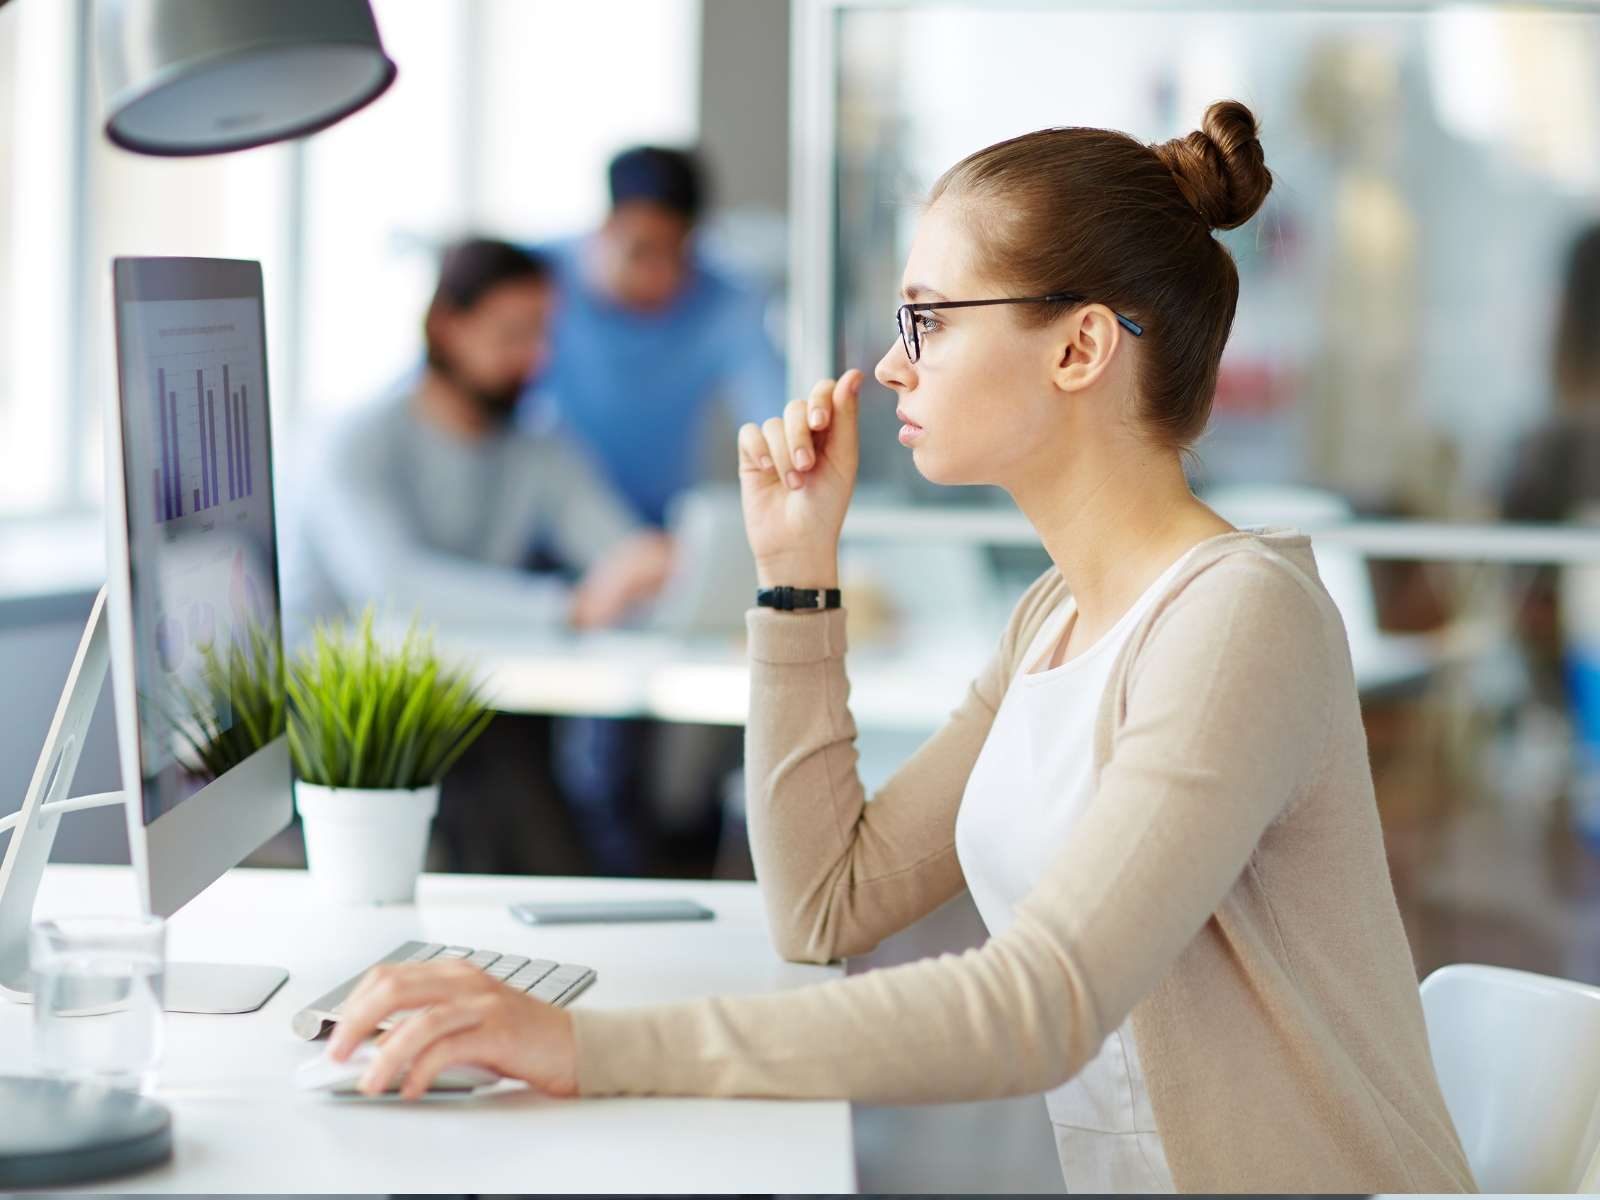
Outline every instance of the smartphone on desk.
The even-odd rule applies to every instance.
[[[707,920],[715,917],[712,911],[692,901],[681,899],[641,899],[635,900],[562,901],[556,902],[524,902],[511,905],[510,912],[518,919],[528,924],[539,925],[581,923],[617,923]]]

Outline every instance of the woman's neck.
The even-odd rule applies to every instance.
[[[1079,469],[1058,469],[1042,476],[1035,485],[1008,489],[1035,528],[1073,597],[1077,612],[1071,633],[1072,645],[1089,645],[1112,626],[1157,577],[1186,550],[1209,537],[1228,532],[1234,528],[1193,495],[1176,452],[1140,447],[1120,454],[1080,458]]]

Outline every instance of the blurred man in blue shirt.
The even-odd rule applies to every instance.
[[[662,527],[672,500],[694,483],[708,421],[717,402],[727,404],[736,425],[780,414],[785,399],[784,367],[765,329],[763,299],[755,288],[711,265],[696,247],[695,230],[705,205],[705,180],[693,155],[677,150],[641,146],[618,155],[608,168],[612,207],[602,226],[591,234],[541,248],[552,260],[561,301],[551,326],[551,361],[523,406],[526,419],[537,423],[554,419],[588,449],[617,492],[627,499],[639,520]]]
[[[609,165],[610,212],[597,231],[540,248],[553,265],[560,301],[551,325],[549,365],[523,399],[521,417],[533,427],[553,427],[582,446],[639,522],[664,528],[674,499],[697,482],[716,404],[726,405],[734,427],[781,413],[785,396],[785,369],[765,330],[763,299],[756,288],[711,265],[696,244],[696,227],[706,208],[706,181],[695,156],[680,150],[639,146],[619,154]],[[701,729],[574,717],[557,723],[555,770],[601,872],[628,876],[647,868],[640,793],[649,789],[648,748],[652,735],[672,734],[679,774],[689,770],[686,759],[699,760],[693,772],[711,781],[738,761],[738,748]]]

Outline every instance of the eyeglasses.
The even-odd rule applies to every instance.
[[[898,330],[909,361],[914,364],[920,359],[921,341],[916,316],[920,312],[949,308],[960,308],[1021,303],[1084,303],[1088,298],[1077,293],[1063,292],[1035,297],[913,303],[902,304],[897,311]],[[1116,321],[1134,336],[1142,336],[1145,328],[1124,315],[1113,311]]]

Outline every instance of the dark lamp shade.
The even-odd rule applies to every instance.
[[[374,100],[392,84],[398,69],[384,51],[369,0],[96,0],[96,37],[107,138],[125,149],[152,155],[181,156],[222,153],[305,136],[337,122]]]

